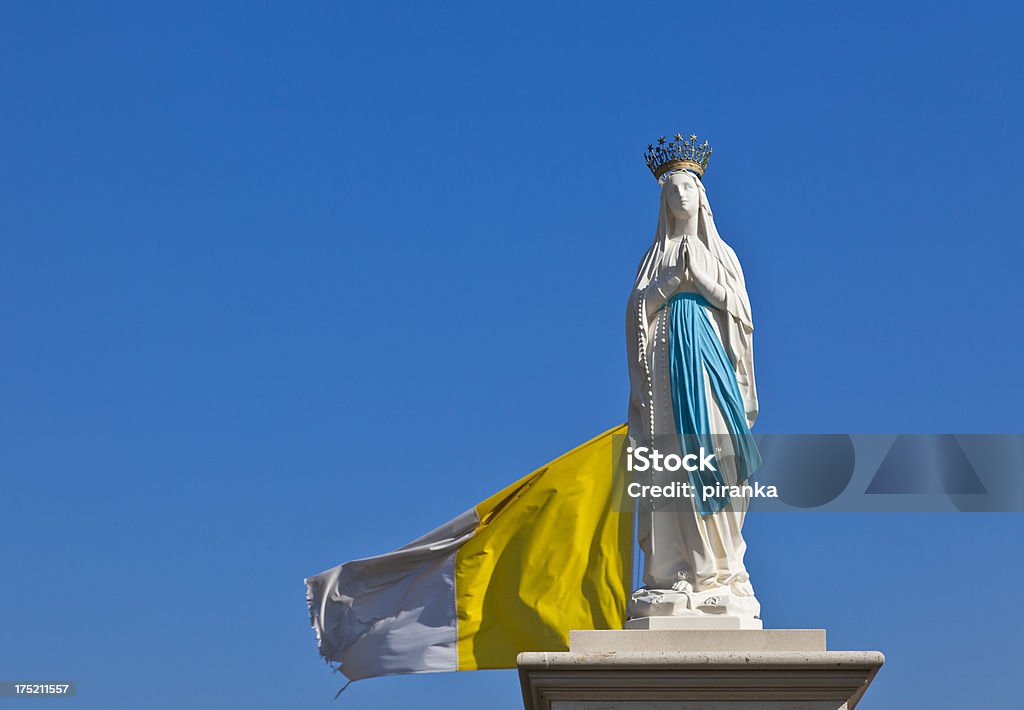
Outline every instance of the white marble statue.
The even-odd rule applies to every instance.
[[[711,148],[677,136],[677,142],[649,147],[647,161],[661,185],[659,216],[653,242],[641,261],[628,305],[627,325],[630,389],[628,424],[632,446],[652,446],[665,454],[690,452],[694,441],[714,441],[721,480],[728,485],[742,483],[761,462],[750,432],[758,411],[752,359],[752,317],[743,275],[734,251],[718,235],[702,179]],[[737,617],[757,626],[760,608],[743,561],[746,545],[741,532],[747,501],[739,497],[678,501],[669,509],[640,510],[638,539],[644,554],[643,586],[633,593],[627,612],[631,619],[660,616],[687,617]]]

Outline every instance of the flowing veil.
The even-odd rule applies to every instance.
[[[703,183],[695,175],[695,182],[699,189],[698,236],[717,261],[717,283],[725,288],[726,298],[725,309],[714,311],[716,323],[727,353],[732,363],[743,398],[749,425],[753,425],[758,409],[753,363],[752,342],[753,325],[750,304],[741,267],[733,249],[722,239],[714,222],[713,215]],[[649,340],[650,315],[646,311],[644,292],[648,285],[659,276],[661,269],[676,267],[681,257],[679,240],[669,240],[669,212],[665,186],[663,182],[660,198],[659,216],[653,242],[645,254],[638,269],[627,312],[627,344],[631,377],[631,391],[635,393],[642,383],[632,381],[640,369],[641,349]],[[639,431],[635,427],[639,403],[631,396],[629,423],[631,432]]]

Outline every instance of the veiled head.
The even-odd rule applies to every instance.
[[[697,177],[689,171],[681,170],[672,173],[666,177],[662,186],[662,198],[673,220],[679,224],[685,224],[693,220],[698,213],[700,204],[700,189]]]

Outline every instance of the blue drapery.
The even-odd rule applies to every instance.
[[[683,453],[697,453],[701,446],[708,453],[716,451],[711,436],[704,375],[706,371],[712,393],[724,416],[735,451],[738,483],[746,480],[761,465],[762,459],[747,424],[744,404],[732,364],[704,309],[711,306],[701,295],[694,293],[679,293],[669,300],[669,366],[675,426]],[[695,493],[693,500],[702,516],[717,513],[729,504],[729,495],[713,496],[705,500],[701,494],[704,485],[724,484],[720,471],[688,471]]]

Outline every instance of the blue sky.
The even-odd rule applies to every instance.
[[[0,10],[0,398],[0,679],[75,679],[81,708],[302,707],[521,707],[514,671],[379,679],[352,684],[339,706],[329,701],[342,681],[318,659],[305,608],[303,578],[338,563],[402,545],[572,446],[624,420],[627,390],[623,324],[627,292],[656,223],[656,186],[642,161],[643,148],[660,134],[695,131],[715,147],[705,182],[720,231],[743,260],[753,307],[762,432],[1021,432],[1021,286],[1022,11],[1010,4],[693,4],[419,3],[127,3],[78,5],[5,2]],[[861,708],[996,706],[1017,695],[1021,517],[1010,514],[772,514],[748,519],[748,564],[770,628],[826,627],[833,649],[881,649],[889,659]]]

